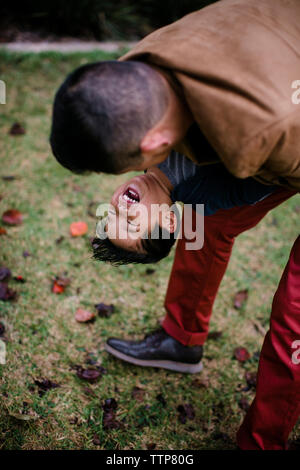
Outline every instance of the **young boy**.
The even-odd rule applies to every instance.
[[[191,206],[197,210],[198,204],[204,204],[204,215],[209,216],[221,209],[228,209],[233,207],[254,204],[276,191],[278,187],[274,185],[265,185],[250,177],[244,180],[236,178],[226,170],[222,163],[209,166],[200,166],[173,150],[164,162],[150,168],[143,174],[136,176],[116,189],[111,200],[111,206],[107,217],[101,224],[102,232],[99,239],[95,239],[93,245],[95,258],[115,264],[140,263],[148,263],[157,262],[168,254],[176,239],[176,234],[179,230],[180,221],[174,202],[180,201]]]

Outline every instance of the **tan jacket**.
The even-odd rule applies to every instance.
[[[177,21],[152,33],[141,41],[120,60],[142,60],[169,72],[182,89],[187,103],[199,127],[228,169],[236,176],[242,178],[255,176],[265,183],[281,184],[300,191],[300,102],[300,94],[295,87],[300,85],[300,0],[221,0],[215,4],[188,15]],[[200,163],[206,163],[199,156],[189,155]]]

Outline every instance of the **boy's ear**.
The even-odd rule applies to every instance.
[[[164,212],[162,220],[162,228],[166,229],[168,232],[173,233],[176,231],[177,227],[177,218],[175,214],[172,210],[170,210]]]

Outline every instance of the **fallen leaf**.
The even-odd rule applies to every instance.
[[[241,409],[245,411],[249,411],[248,410],[250,406],[250,405],[247,398],[246,397],[242,397],[239,401],[238,404]]]
[[[132,394],[131,392],[132,397],[138,401],[142,402],[144,400],[145,390],[142,389],[136,386],[132,389]]]
[[[155,269],[151,268],[147,268],[145,272],[146,275],[151,275],[155,273],[156,271]]]
[[[12,175],[4,175],[1,177],[3,181],[12,181],[16,179],[16,176]]]
[[[223,334],[223,332],[221,331],[214,331],[209,333],[207,339],[216,340],[220,338]]]
[[[234,299],[234,308],[239,309],[241,309],[248,298],[248,289],[244,289],[246,290],[242,290],[236,293]]]
[[[167,404],[167,403],[163,395],[162,394],[158,394],[156,397],[156,398],[162,405],[164,408]]]
[[[234,355],[236,359],[240,362],[244,362],[248,360],[250,358],[250,354],[246,348],[242,347],[239,347],[234,350]]]
[[[190,404],[186,404],[182,405],[179,405],[177,408],[178,413],[179,411],[179,421],[183,424],[185,424],[187,419],[192,420],[195,418],[195,412],[193,406]]]
[[[11,272],[10,269],[4,266],[1,266],[0,269],[0,281],[8,280],[11,276]]]
[[[8,287],[7,283],[3,282],[0,282],[0,300],[6,301],[15,300],[17,295],[16,291]]]
[[[39,396],[43,396],[48,390],[60,387],[60,385],[48,379],[44,379],[40,380],[36,380],[34,381],[35,385],[37,385],[39,389]]]
[[[52,284],[52,292],[56,294],[60,294],[64,292],[67,286],[70,285],[70,281],[71,282],[69,278],[58,276],[56,276],[53,281]]]
[[[101,445],[101,441],[98,435],[95,433],[93,437],[92,443],[95,445]]]
[[[16,276],[14,276],[13,279],[18,282],[23,283],[27,282],[26,281],[23,277],[24,276],[18,275]]]
[[[251,372],[247,371],[245,373],[245,378],[247,383],[250,388],[256,388],[257,378],[257,374],[255,372]]]
[[[8,233],[7,232],[5,228],[4,227],[0,227],[0,235],[4,235]]]
[[[90,368],[84,369],[85,368],[79,366],[76,371],[78,378],[88,381],[89,383],[93,383],[101,379],[102,375],[101,371],[97,369]]]
[[[103,413],[103,429],[118,429],[124,426],[119,422],[116,418],[117,401],[113,398],[110,398],[105,400],[104,405],[102,405]]]
[[[101,317],[110,317],[115,310],[115,308],[113,304],[107,305],[104,303],[98,303],[100,304],[96,304],[95,307],[97,310],[98,315]]]
[[[25,134],[26,132],[24,128],[19,122],[14,122],[9,131],[9,134],[14,136],[21,135]]]
[[[146,443],[147,450],[154,450],[156,448],[156,444],[154,443],[148,443],[147,445]]]
[[[86,395],[90,395],[91,396],[96,397],[96,395],[94,391],[90,388],[88,387],[84,387],[84,389],[83,390]]]
[[[52,292],[56,294],[60,294],[64,292],[65,291],[65,287],[61,286],[55,281],[53,281],[52,290]]]
[[[15,209],[11,209],[6,211],[2,214],[2,220],[5,224],[10,225],[18,225],[22,224],[23,218],[23,214],[19,211]]]
[[[113,398],[109,398],[105,400],[104,405],[102,405],[102,407],[104,411],[108,411],[112,409],[116,410],[118,406],[117,401]]]
[[[86,234],[88,230],[88,226],[85,222],[79,221],[80,222],[75,222],[71,223],[70,228],[70,232],[71,236],[75,237],[82,236]]]
[[[88,322],[94,319],[95,318],[95,314],[92,312],[79,308],[78,308],[75,314],[75,319],[77,322],[84,323]]]
[[[195,378],[194,380],[193,378],[192,384],[191,382],[192,387],[199,388],[199,389],[204,388],[208,388],[209,384],[205,379],[200,380],[199,378]]]

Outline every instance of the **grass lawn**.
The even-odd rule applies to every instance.
[[[99,52],[67,55],[53,53],[17,55],[0,52],[0,79],[7,83],[7,105],[0,105],[1,159],[0,176],[15,176],[14,180],[0,179],[0,214],[9,209],[19,209],[24,215],[23,225],[6,227],[7,234],[0,236],[1,264],[10,268],[14,276],[22,275],[26,283],[11,280],[8,285],[19,293],[16,301],[0,301],[0,321],[4,324],[7,352],[6,365],[0,365],[0,449],[235,449],[235,432],[245,415],[240,399],[251,402],[255,391],[246,387],[245,372],[256,372],[263,333],[267,329],[272,298],[294,241],[299,232],[300,195],[294,197],[267,215],[257,227],[239,237],[235,245],[232,258],[215,304],[211,332],[223,332],[218,338],[208,340],[205,347],[204,371],[196,376],[178,374],[162,370],[138,368],[113,359],[103,349],[108,336],[140,337],[155,328],[164,314],[163,303],[174,252],[156,267],[154,273],[147,275],[145,266],[113,267],[91,260],[90,238],[94,235],[96,220],[89,210],[95,211],[97,204],[110,198],[113,188],[130,176],[74,175],[59,166],[51,154],[48,143],[52,101],[56,89],[67,73],[77,66],[86,62],[116,57]],[[108,318],[97,317],[93,324],[80,324],[75,321],[75,312],[79,307],[94,311],[94,305],[100,302],[115,305],[115,312]],[[90,367],[89,363],[103,366],[107,371],[96,383],[90,384],[77,376],[74,366]],[[115,416],[118,427],[108,425],[102,405],[110,397],[117,401]],[[51,292],[52,279],[57,275],[65,275],[72,281],[63,294],[57,295]],[[80,220],[87,221],[90,233],[74,239],[69,234],[69,223]],[[240,311],[233,308],[233,296],[241,289],[249,289],[249,298]],[[178,405],[192,405],[196,415],[184,423],[179,418]],[[240,346],[246,347],[252,357],[242,364],[233,358],[233,350]],[[43,393],[34,381],[48,379],[60,385]],[[14,122],[20,122],[26,130],[25,135],[13,136],[7,133]],[[299,423],[291,436],[292,441],[300,440]],[[24,258],[24,251],[31,255]]]

